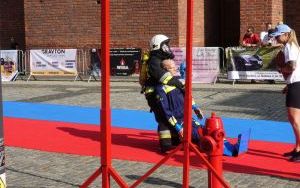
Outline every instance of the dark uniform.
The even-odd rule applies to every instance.
[[[160,85],[155,88],[156,94],[157,104],[158,108],[162,110],[162,114],[166,120],[170,124],[164,124],[165,126],[160,126],[158,130],[162,152],[164,152],[179,144],[180,142],[178,131],[178,127],[182,129],[183,125],[184,113],[184,95],[183,91],[173,86],[164,85]],[[250,137],[250,133],[246,132],[244,134],[240,134],[238,138],[238,142],[234,144],[231,143],[225,139],[224,142],[224,155],[231,156],[236,156],[240,153],[248,151],[248,141]],[[199,145],[202,134],[202,127],[198,121],[197,122],[193,117],[192,122],[192,142]],[[195,112],[200,108],[192,100],[192,107]]]
[[[168,122],[158,127],[159,138],[160,144],[162,151],[166,151],[174,146],[179,145],[180,141],[178,133],[178,130],[176,130],[176,126],[182,128],[184,116],[184,94],[182,90],[177,88],[173,86],[165,85],[160,85],[155,87],[157,107],[162,111],[161,115],[164,120]],[[192,140],[194,143],[198,143],[200,139],[199,130],[201,127],[200,123],[193,119],[192,124]],[[193,109],[198,108],[193,101]]]
[[[171,73],[162,68],[162,61],[168,59],[173,59],[174,55],[170,49],[169,44],[168,44],[170,40],[167,36],[163,35],[156,35],[151,39],[150,44],[150,50],[151,48],[149,60],[147,62],[147,78],[143,86],[143,93],[144,93],[151,111],[154,113],[156,120],[158,124],[158,129],[161,130],[161,127],[165,127],[168,126],[168,122],[163,115],[163,112],[161,108],[157,106],[157,103],[155,91],[155,87],[162,84],[167,85],[174,86],[182,90],[184,89],[184,86],[177,78],[172,76]]]
[[[156,120],[158,123],[162,122],[161,113],[160,109],[158,109],[156,104],[155,87],[162,84],[167,85],[174,86],[183,90],[184,86],[177,78],[172,76],[171,73],[162,68],[162,61],[169,58],[164,56],[158,51],[153,51],[151,52],[150,53],[150,57],[148,61],[148,78],[145,83],[144,93],[146,97],[149,106],[152,112],[153,111],[154,112]]]

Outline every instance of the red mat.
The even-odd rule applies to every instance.
[[[99,127],[90,125],[32,120],[9,118],[4,118],[4,125],[5,145],[40,150],[44,151],[57,152],[90,156],[100,156],[100,138]],[[296,163],[288,162],[281,154],[291,149],[293,145],[273,142],[251,141],[249,152],[236,158],[230,157],[224,157],[224,170],[234,172],[265,175],[269,175],[296,179],[300,179],[300,163]],[[152,131],[118,128],[112,127],[112,157],[115,159],[138,161],[154,163],[158,162],[163,156],[158,151],[158,143],[156,133]],[[179,151],[172,159],[168,160],[166,164],[180,166],[183,158],[182,151]],[[196,168],[203,168],[203,164],[195,154],[191,153],[191,165]]]

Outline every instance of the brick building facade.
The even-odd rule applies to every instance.
[[[49,1],[45,0],[1,0],[0,5],[0,49],[9,48],[9,43],[10,37],[14,37],[23,49],[44,48],[89,48],[100,47],[100,39],[101,35],[100,30],[100,12],[101,0],[53,0]],[[295,9],[295,7],[300,7],[300,1],[294,0],[267,0],[263,1],[243,0],[198,0],[194,2],[194,46],[234,46],[239,44],[239,40],[243,35],[247,27],[251,25],[255,27],[256,32],[261,32],[264,28],[264,23],[271,22],[275,26],[277,22],[282,21],[290,25],[300,35],[300,12]],[[165,1],[155,0],[121,0],[119,1],[111,1],[111,39],[112,47],[140,47],[144,49],[148,48],[148,41],[154,34],[163,33],[169,36],[172,40],[172,46],[185,46],[186,22],[186,0],[169,0]]]
[[[10,37],[14,37],[21,47],[24,47],[25,37],[24,13],[24,5],[23,0],[15,0],[11,1],[7,0],[1,0],[0,3],[0,49],[6,49],[10,47]]]

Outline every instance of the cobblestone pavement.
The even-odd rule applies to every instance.
[[[12,147],[6,147],[7,179],[9,187],[77,187],[93,172],[100,166],[100,159],[95,157],[87,157],[38,151]],[[214,111],[220,116],[281,121],[287,121],[284,105],[284,97],[281,93],[281,89],[285,86],[282,84],[268,84],[264,83],[252,84],[245,82],[233,85],[227,82],[213,85],[207,84],[193,84],[193,95],[197,103],[200,104],[207,114]],[[101,94],[100,82],[91,82],[89,83],[80,81],[74,82],[66,80],[62,81],[33,81],[27,82],[19,80],[15,82],[3,83],[2,87],[3,93],[3,99],[6,101],[16,101],[41,103],[61,104],[83,106],[100,106],[100,92]],[[115,108],[148,110],[145,99],[139,92],[139,86],[134,77],[130,79],[112,79],[111,86],[111,107]],[[295,180],[272,177],[225,172],[225,179],[230,182],[231,187],[247,187],[251,188],[268,187],[277,188],[300,187],[300,182]],[[156,171],[153,175],[144,182],[139,187],[182,187],[182,167],[177,167],[163,166]],[[154,164],[119,160],[113,160],[113,166],[127,182],[132,183],[149,169]],[[191,169],[190,187],[207,187],[207,173],[205,170]],[[90,187],[102,187],[99,179]],[[112,181],[112,187],[118,187],[114,181]]]

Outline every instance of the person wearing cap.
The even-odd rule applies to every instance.
[[[282,154],[287,157],[291,157],[288,159],[293,162],[300,162],[300,96],[300,50],[298,42],[296,36],[295,31],[291,29],[288,25],[284,24],[280,24],[275,27],[275,31],[270,35],[275,38],[277,42],[283,45],[282,51],[284,55],[284,62],[278,64],[278,71],[283,74],[287,85],[283,90],[286,95],[286,104],[288,116],[289,121],[292,126],[294,133],[296,142],[295,147],[292,151]]]

